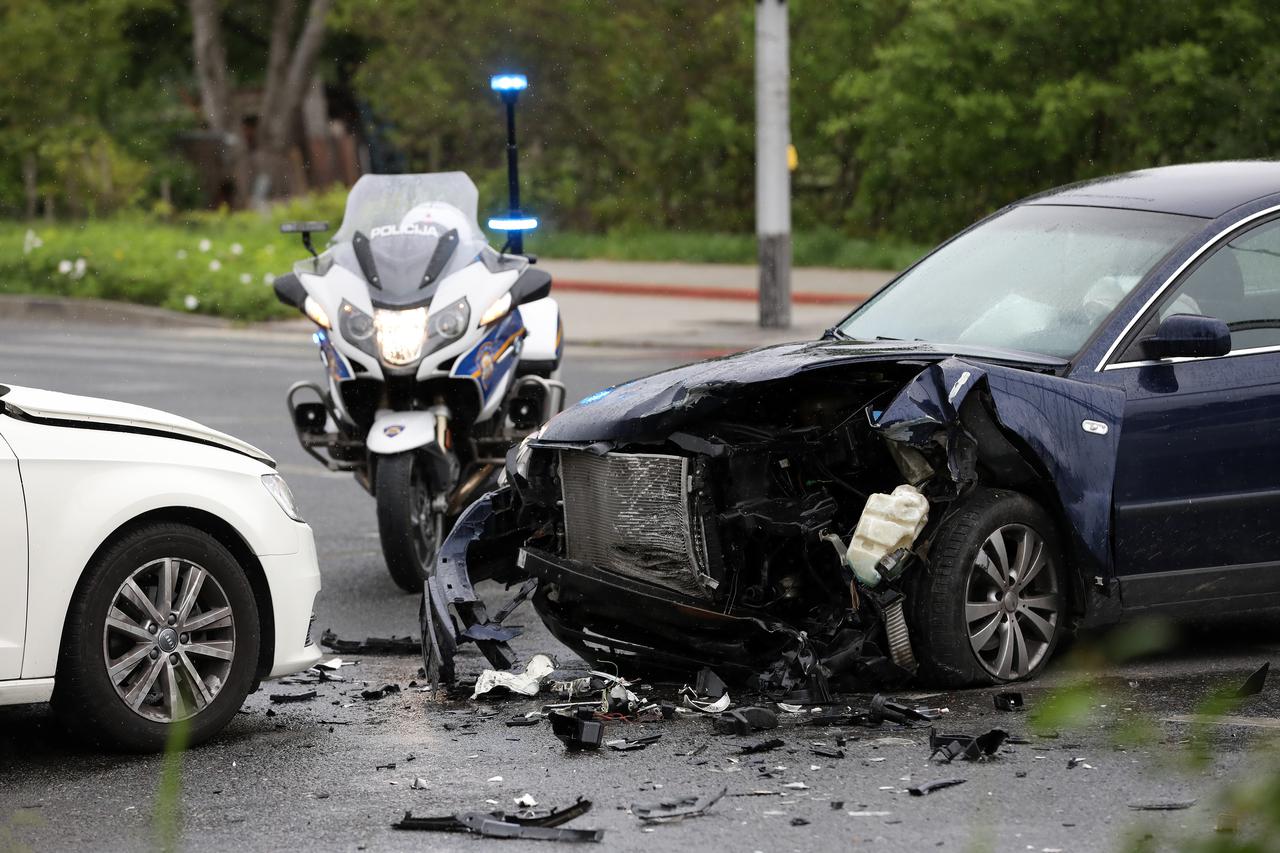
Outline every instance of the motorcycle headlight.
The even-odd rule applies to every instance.
[[[378,354],[374,340],[375,322],[373,318],[344,299],[339,309],[338,316],[338,330],[341,337],[363,351],[376,358]]]
[[[416,308],[402,311],[386,310],[376,310],[374,320],[374,328],[377,336],[378,346],[383,360],[392,365],[408,365],[420,359],[427,334],[427,308]]]
[[[512,302],[512,297],[510,292],[508,292],[492,303],[482,316],[480,322],[481,327],[497,321],[506,315],[510,310]]]
[[[272,496],[284,512],[292,519],[299,522],[303,521],[291,491],[283,477],[275,473],[262,475],[261,481],[266,489]]]
[[[303,305],[303,312],[319,326],[327,330],[332,330],[332,325],[329,317],[323,308],[309,294],[305,299]]]
[[[468,327],[470,316],[470,307],[467,299],[464,297],[441,309],[432,312],[428,326],[428,330],[431,336],[447,340],[453,339],[462,335]]]

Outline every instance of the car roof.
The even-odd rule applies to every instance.
[[[1065,204],[1143,210],[1215,218],[1241,205],[1262,197],[1280,192],[1280,161],[1253,160],[1197,163],[1145,169],[1092,180],[1057,188],[1024,200],[1023,204]]]

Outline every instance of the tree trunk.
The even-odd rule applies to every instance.
[[[310,0],[307,18],[291,52],[287,49],[294,13],[295,0],[278,0],[269,49],[268,72],[262,109],[259,114],[254,161],[255,173],[253,204],[260,207],[280,191],[279,178],[288,174],[290,169],[288,151],[298,110],[310,84],[325,32],[325,21],[333,0]]]
[[[22,165],[26,216],[27,220],[33,220],[36,216],[39,199],[37,161],[35,154],[29,152],[24,155]]]
[[[219,0],[187,0],[192,19],[193,45],[193,64],[200,91],[202,111],[210,131],[218,135],[225,169],[235,188],[235,206],[241,206],[247,197],[248,169],[246,146],[240,121],[233,113],[231,102],[231,91],[225,50],[222,39]]]

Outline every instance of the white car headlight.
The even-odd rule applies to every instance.
[[[302,522],[303,520],[289,486],[281,475],[273,473],[262,475],[261,480],[264,486],[285,513],[295,521]]]
[[[401,311],[387,310],[376,310],[374,322],[379,347],[383,360],[392,365],[406,365],[414,363],[420,358],[427,335],[427,308],[422,307]]]

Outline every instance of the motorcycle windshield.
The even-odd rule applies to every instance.
[[[393,306],[415,305],[430,299],[439,281],[474,261],[487,242],[476,220],[478,191],[465,172],[398,175],[365,175],[358,180],[349,195],[342,223],[320,265],[337,264],[367,280],[375,302]]]

